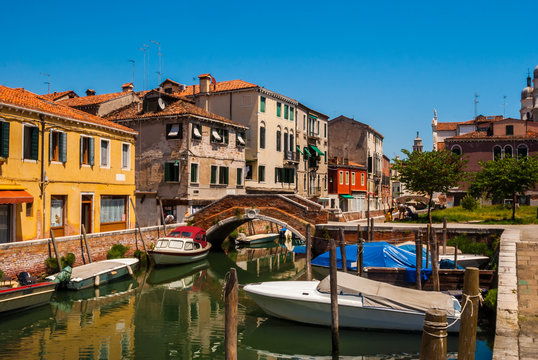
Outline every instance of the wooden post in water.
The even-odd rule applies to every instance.
[[[312,268],[311,264],[312,252],[312,242],[310,230],[311,226],[309,223],[306,227],[306,250],[306,280],[311,282],[312,278]]]
[[[462,300],[462,311],[460,319],[460,327],[458,347],[458,360],[474,360],[475,354],[476,335],[478,314],[479,290],[479,272],[478,268],[472,267],[467,267],[465,271],[464,280],[464,284]]]
[[[236,269],[231,267],[226,276],[225,295],[225,360],[237,360],[238,357],[237,352],[237,337],[238,315],[238,282]]]
[[[436,238],[436,234],[434,229],[432,229],[431,236],[432,246],[431,244],[432,253],[431,258],[432,266],[433,288],[434,291],[440,291],[439,268],[438,250],[438,246]]]
[[[88,255],[89,263],[92,263],[93,261],[90,252],[87,240],[87,236],[86,231],[84,224],[82,224],[81,227],[83,235],[83,238],[86,249],[87,255]]]
[[[425,236],[426,245],[426,268],[429,268],[430,252],[430,240],[431,226],[429,223],[427,226],[426,237]]]
[[[373,216],[370,220],[371,223],[370,228],[371,228],[370,231],[370,237],[369,241],[372,242],[374,241],[374,219]]]
[[[454,269],[457,269],[458,267],[457,263],[458,259],[457,261],[458,249],[458,245],[459,244],[455,243],[454,252]]]
[[[137,219],[137,215],[134,203],[131,197],[129,197],[130,202],[133,209],[133,211],[135,214],[135,225],[138,230],[141,240],[146,256],[149,256],[147,252],[146,246],[144,241],[140,227]],[[135,232],[135,242],[136,240],[136,230]],[[149,266],[149,261],[147,262],[148,266]]]
[[[447,218],[448,217],[444,216],[443,221],[443,255],[446,255],[447,236]]]
[[[62,271],[62,267],[61,262],[57,248],[55,240],[55,237],[52,229],[50,229],[50,233],[51,239],[53,246],[54,251],[57,261],[59,269],[59,271]]]
[[[337,285],[337,270],[336,247],[334,239],[330,239],[330,288],[331,310],[332,326],[331,324],[332,334],[332,355],[334,356],[339,354],[339,336],[338,313],[338,308]]]
[[[159,203],[161,216],[161,220],[163,225],[163,231],[164,235],[162,236],[166,237],[166,225],[165,221],[164,210],[163,208],[161,199],[159,197]]]
[[[421,279],[422,259],[422,245],[420,239],[420,235],[419,231],[415,231],[415,237],[416,259],[416,285],[418,290],[422,289]]]
[[[421,360],[447,360],[447,317],[444,311],[431,309],[426,312],[423,330],[420,357]],[[461,331],[460,333],[460,339],[461,337]]]
[[[362,277],[363,273],[363,248],[364,250],[363,241],[364,241],[362,237],[361,236],[361,230],[360,223],[357,227],[357,237],[358,235],[357,244],[357,271],[358,275]]]
[[[339,232],[340,238],[339,245],[341,254],[342,266],[342,271],[347,272],[347,262],[345,246],[345,237],[343,228],[340,228]]]

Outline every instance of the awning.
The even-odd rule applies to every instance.
[[[244,140],[240,134],[238,134],[237,137],[238,142],[242,145],[245,145],[245,141]]]
[[[301,150],[301,149],[297,144],[296,148],[298,152],[302,155],[304,155],[304,154]]]
[[[304,155],[307,156],[311,157],[312,155],[306,146],[304,149]]]
[[[34,199],[33,200],[33,196],[24,190],[2,190],[0,193],[0,204],[9,204],[28,203],[32,203]]]
[[[344,194],[340,194],[340,197],[348,199],[353,199],[354,197],[352,195]]]
[[[196,127],[193,128],[193,133],[194,137],[199,138],[203,137],[202,136],[198,128]]]
[[[214,139],[217,141],[221,141],[221,137],[216,130],[212,130],[212,134]]]
[[[325,156],[324,152],[322,152],[319,148],[314,145],[309,145],[311,148],[315,150],[315,152],[316,152],[321,156]]]
[[[179,124],[173,124],[170,129],[169,134],[168,132],[168,137],[176,137],[178,135],[179,131]]]

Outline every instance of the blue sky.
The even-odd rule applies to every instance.
[[[74,90],[81,96],[90,87],[101,93],[119,91],[121,84],[132,80],[132,58],[136,63],[135,89],[142,89],[143,52],[137,49],[144,44],[151,45],[149,73],[151,87],[158,85],[158,65],[157,48],[150,40],[161,42],[163,57],[163,76],[189,85],[198,74],[209,72],[218,80],[243,79],[291,97],[332,117],[343,114],[370,124],[385,136],[384,151],[391,159],[403,148],[410,148],[418,130],[426,148],[431,149],[431,121],[434,107],[438,110],[439,121],[464,121],[474,118],[474,92],[479,94],[478,114],[503,114],[503,96],[507,96],[506,115],[519,118],[519,102],[527,71],[538,65],[537,28],[538,1],[446,1],[321,2],[261,1],[218,1],[40,2],[8,2],[2,5],[2,45],[0,49],[0,84],[13,87],[22,87],[37,93],[47,93],[47,77],[39,73],[51,73],[51,91]]]

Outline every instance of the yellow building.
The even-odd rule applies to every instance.
[[[0,243],[49,237],[50,229],[58,236],[81,234],[81,223],[89,233],[132,228],[136,220],[129,199],[135,192],[134,150],[136,131],[92,115],[49,100],[26,90],[9,88],[0,85]]]

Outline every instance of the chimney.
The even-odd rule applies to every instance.
[[[211,74],[207,73],[209,74],[203,74],[199,76],[200,86],[200,93],[206,93],[210,92]]]
[[[134,87],[133,83],[131,81],[130,83],[126,83],[122,85],[122,92],[132,92]]]
[[[94,96],[96,93],[96,91],[92,89],[87,89],[86,92],[86,96]]]

